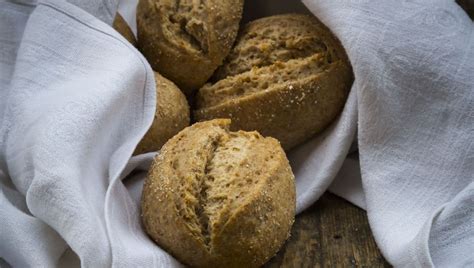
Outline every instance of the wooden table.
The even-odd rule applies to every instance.
[[[330,193],[326,193],[311,207],[298,216],[292,229],[291,237],[277,255],[268,262],[264,267],[391,267],[384,259],[376,245],[369,227],[367,217],[365,211]]]

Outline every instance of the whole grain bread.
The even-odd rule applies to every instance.
[[[142,219],[146,231],[156,243],[187,265],[199,267],[257,267],[263,264],[276,253],[288,236],[291,226],[294,221],[295,205],[295,192],[294,177],[285,154],[278,141],[270,137],[264,138],[257,132],[229,132],[230,119],[217,119],[195,124],[185,129],[168,141],[154,160],[144,185],[142,197]]]
[[[185,96],[174,83],[155,72],[156,90],[157,91],[156,96],[157,101],[155,114],[153,122],[148,131],[138,145],[135,151],[135,154],[140,154],[148,152],[158,151],[170,138],[189,125],[190,121],[190,110]]]
[[[113,28],[118,32],[127,40],[134,46],[136,46],[136,44],[137,40],[136,40],[135,36],[127,23],[122,16],[118,13],[117,13],[113,22]]]
[[[342,109],[353,81],[352,69],[342,46],[333,34],[319,21],[313,16],[294,14],[288,14],[262,18],[249,23],[242,29],[235,46],[224,63],[213,76],[213,82],[202,86],[197,95],[197,108],[194,112],[194,119],[201,121],[217,118],[232,118],[231,130],[258,130],[262,135],[276,137],[287,151],[301,143],[322,130],[332,122]]]
[[[197,0],[140,0],[137,11],[138,47],[155,70],[174,82],[188,95],[200,87],[206,82],[230,51],[238,31],[239,22],[241,18],[243,6],[243,0],[209,0],[205,1]]]

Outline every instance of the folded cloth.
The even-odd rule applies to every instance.
[[[39,1],[36,6],[24,1],[20,3],[0,2],[0,59],[1,87],[0,169],[4,171],[1,176],[0,237],[0,257],[14,267],[50,267],[56,265],[60,257],[68,246],[77,254],[82,265],[88,267],[133,266],[153,266],[178,263],[154,245],[139,227],[137,204],[132,201],[120,179],[127,165],[139,165],[130,159],[135,147],[152,122],[155,109],[156,92],[153,72],[141,54],[107,24],[110,10],[92,5],[103,1],[77,2],[85,5],[80,7],[65,1]],[[103,14],[100,21],[89,12]],[[112,1],[105,1],[109,8],[116,6]]]
[[[118,5],[113,1],[78,1],[44,0],[35,5],[27,1],[7,2],[0,0],[0,211],[0,257],[13,266],[55,266],[66,249],[70,247],[86,267],[104,266],[177,267],[179,263],[147,238],[140,226],[138,205],[143,173],[138,173],[133,179],[121,180],[132,170],[146,168],[154,154],[131,157],[134,148],[153,120],[155,92],[152,71],[141,55],[108,25]],[[453,1],[358,1],[304,0],[307,7],[327,25],[342,42],[353,65],[355,81],[344,110],[338,120],[319,136],[288,154],[297,179],[297,208],[299,213],[312,204],[328,188],[366,209],[377,244],[391,264],[402,267],[461,267],[474,265],[474,75],[474,24]],[[360,175],[357,157],[345,158],[356,135],[360,154]],[[274,0],[271,4],[284,6],[280,11],[298,4],[293,1]],[[250,5],[261,5],[262,1],[254,0]]]
[[[368,217],[376,242],[389,262],[395,266],[440,267],[468,267],[474,265],[474,70],[474,25],[465,12],[453,1],[383,1],[323,1],[305,0],[305,5],[338,36],[345,48],[352,63],[355,79],[351,94],[357,99],[358,124],[357,129],[362,183]],[[306,166],[306,170],[296,172],[299,181],[309,180],[320,172],[316,165]],[[314,188],[306,186],[299,191],[300,197]],[[344,127],[353,122],[337,122]],[[312,161],[310,157],[301,162]],[[300,152],[294,152],[303,159]]]

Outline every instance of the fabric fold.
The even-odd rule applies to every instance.
[[[357,91],[358,101],[358,142],[362,183],[369,220],[377,244],[390,263],[398,267],[414,266],[418,267],[441,266],[448,263],[453,267],[460,267],[474,260],[474,236],[465,230],[474,230],[474,216],[463,202],[457,201],[456,197],[460,191],[467,191],[474,178],[473,144],[474,126],[473,108],[474,62],[466,59],[474,58],[474,29],[472,21],[454,1],[434,1],[428,5],[422,1],[384,2],[383,6],[371,1],[354,2],[350,1],[335,2],[306,0],[307,7],[326,24],[339,38],[346,49],[354,69],[355,81],[352,91]],[[436,213],[446,204],[450,204],[453,213],[458,217],[458,226],[452,230],[452,220],[442,220]],[[443,241],[433,239],[440,234],[440,229],[449,229],[451,236],[443,236]],[[461,244],[466,247],[454,246],[461,242],[454,235],[455,231],[467,235]],[[441,253],[449,248],[456,248],[457,252],[451,251],[452,256]],[[468,195],[472,208],[474,195]]]
[[[64,240],[80,258],[82,267],[122,265],[114,260],[115,252],[110,237],[130,236],[113,230],[109,230],[105,218],[105,194],[121,174],[128,162],[135,147],[152,122],[155,109],[155,84],[152,70],[138,51],[108,25],[76,6],[64,1],[40,1],[28,17],[19,47],[10,80],[2,85],[2,91],[7,97],[2,127],[2,154],[8,168],[7,172],[19,194],[24,196],[29,213],[39,220],[41,228],[30,228],[29,232],[9,237],[2,236],[1,240],[7,239],[13,243],[24,238],[49,237],[37,241],[49,253],[35,258],[34,265],[49,266],[55,263],[64,250]],[[21,255],[24,249],[20,246],[11,252],[0,252],[1,257],[11,261],[13,266],[25,264]],[[18,231],[31,225],[27,220],[20,220],[17,210],[13,208],[1,216],[19,220]],[[123,197],[121,193],[112,197],[112,203]],[[62,238],[50,234],[55,232]],[[44,231],[51,227],[54,231]]]
[[[141,229],[139,210],[140,193],[145,173],[135,170],[146,170],[154,154],[131,157],[135,147],[151,124],[155,110],[156,93],[153,72],[141,54],[109,26],[117,9],[129,20],[133,20],[134,4],[119,5],[115,0],[73,1],[50,0],[40,1],[0,1],[0,220],[0,258],[14,266],[51,266],[64,265],[61,255],[74,259],[76,253],[83,267],[109,266],[180,267],[178,261],[154,244]],[[289,158],[297,180],[297,211],[302,212],[328,189],[365,209],[377,244],[388,261],[396,267],[471,266],[474,262],[474,90],[474,29],[472,21],[454,1],[403,1],[399,2],[304,0],[304,4],[340,39],[352,64],[355,80],[343,112],[335,122],[320,135],[290,152]],[[274,0],[271,8],[258,10],[258,16],[304,9],[299,1]],[[358,143],[359,157],[347,156],[355,139]],[[264,0],[257,0],[246,3],[246,10],[262,6]],[[134,176],[125,179],[135,169]]]

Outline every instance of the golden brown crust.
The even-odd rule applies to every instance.
[[[237,34],[239,22],[242,14],[243,0],[209,0],[205,1],[183,0],[179,1],[173,0],[140,0],[137,11],[138,43],[139,48],[155,70],[174,82],[188,95],[205,83],[229,52]]]
[[[216,71],[214,84],[207,84],[200,89],[197,96],[197,108],[194,112],[194,118],[199,121],[215,118],[232,118],[231,130],[258,130],[262,135],[276,137],[287,151],[322,130],[335,119],[343,107],[353,80],[351,66],[340,43],[323,24],[313,17],[305,15],[290,14],[269,17],[257,20],[246,25],[239,36],[236,45],[223,65]]]
[[[294,219],[295,207],[295,192],[294,177],[286,157],[278,141],[272,138],[265,138],[256,132],[231,132],[227,129],[231,121],[218,119],[195,124],[182,131],[163,146],[161,153],[155,159],[145,183],[142,198],[142,218],[147,233],[162,247],[186,264],[201,267],[257,267],[263,264],[276,253],[288,236]]]
[[[156,95],[157,101],[155,114],[153,122],[150,128],[138,145],[134,154],[140,154],[148,152],[158,151],[168,139],[172,137],[184,128],[190,125],[190,111],[185,95],[172,82],[155,72],[155,77],[157,94]]]
[[[118,32],[127,40],[135,47],[137,42],[135,36],[129,26],[123,18],[118,12],[113,22],[113,28]]]
[[[272,167],[268,174],[264,186],[254,191],[251,198],[235,210],[233,214],[226,222],[220,233],[215,238],[215,248],[222,249],[221,253],[224,260],[231,259],[223,267],[259,267],[264,264],[267,260],[276,254],[284,241],[290,236],[289,232],[294,221],[295,205],[295,198],[294,184],[292,172],[289,166],[284,164],[280,164]],[[282,149],[277,140],[271,139],[272,145],[277,149],[264,157],[275,157],[279,163],[286,163],[287,159]]]

